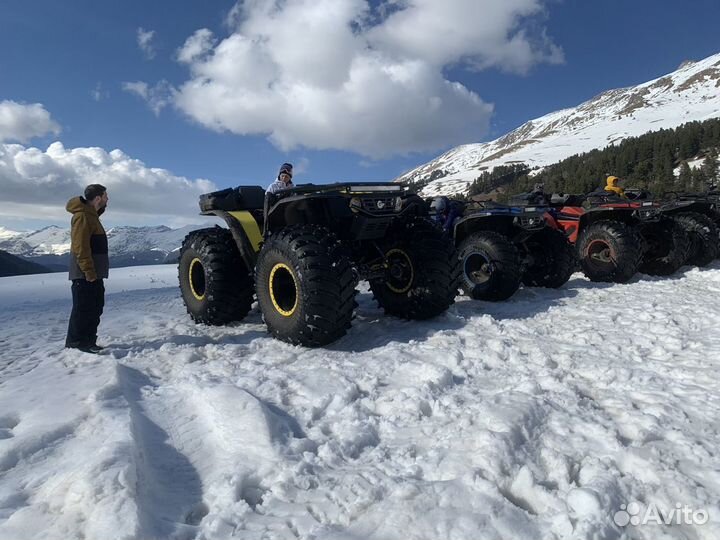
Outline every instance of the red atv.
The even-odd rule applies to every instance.
[[[572,195],[553,195],[550,199],[551,210],[546,217],[552,225],[563,231],[576,246],[581,267],[586,276],[593,281],[625,283],[638,271],[652,275],[669,275],[678,270],[687,257],[689,240],[683,229],[673,220],[663,215],[658,204],[652,201],[629,201],[607,192],[596,192],[584,196]]]

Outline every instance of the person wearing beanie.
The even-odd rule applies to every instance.
[[[69,279],[73,282],[71,287],[73,304],[69,322],[65,346],[94,354],[100,353],[102,349],[97,343],[97,332],[104,305],[104,280],[109,274],[108,239],[99,218],[107,207],[108,197],[106,188],[99,184],[91,184],[84,190],[84,197],[75,197],[69,200],[65,209],[72,214],[71,225],[71,257],[69,271]]]
[[[265,193],[274,194],[293,187],[292,179],[293,171],[293,166],[289,163],[284,163],[280,168],[278,175],[275,181],[270,184]]]

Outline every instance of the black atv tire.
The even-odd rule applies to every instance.
[[[575,248],[561,231],[547,227],[533,235],[525,244],[532,261],[529,267],[525,269],[522,280],[523,284],[527,286],[553,288],[559,288],[568,281],[577,268],[578,262]]]
[[[384,277],[369,279],[369,285],[376,301],[386,314],[406,319],[421,320],[432,318],[443,313],[453,304],[458,292],[459,282],[459,262],[452,239],[433,223],[423,217],[415,217],[399,222],[392,226],[380,248],[388,265]]]
[[[686,264],[699,266],[702,267],[707,265],[719,256],[720,246],[718,239],[718,228],[711,218],[702,214],[695,212],[682,212],[673,217],[683,228],[690,237],[690,247]]]
[[[630,280],[637,272],[642,259],[643,249],[642,237],[634,226],[619,221],[601,220],[591,224],[581,232],[577,242],[577,249],[581,267],[584,273],[593,282],[607,282],[624,283]]]
[[[639,269],[643,273],[656,276],[665,276],[673,274],[682,267],[687,259],[691,244],[689,236],[681,225],[673,219],[668,219],[643,227],[642,232],[646,244],[655,245],[660,245],[659,253],[645,253]]]
[[[277,339],[293,344],[309,347],[320,347],[335,341],[344,335],[350,327],[354,309],[357,282],[349,260],[345,255],[341,244],[327,228],[313,225],[299,225],[285,228],[274,234],[265,242],[259,254],[255,270],[255,280],[257,299],[269,332]]]
[[[241,256],[230,231],[219,226],[190,232],[185,238],[181,248],[178,269],[179,284],[187,311],[195,322],[213,325],[221,325],[242,320],[249,312],[253,303],[254,287],[251,275]]]
[[[461,263],[461,287],[466,295],[476,300],[495,301],[506,300],[514,294],[520,286],[522,274],[519,253],[514,244],[505,236],[497,232],[483,230],[472,234],[462,241],[458,249]]]

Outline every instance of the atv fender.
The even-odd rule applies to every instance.
[[[241,255],[248,268],[254,268],[257,260],[263,238],[260,228],[254,216],[247,210],[228,211],[222,210],[212,210],[201,213],[203,215],[214,215],[224,220],[228,226],[237,245]]]

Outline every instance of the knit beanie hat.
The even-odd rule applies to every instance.
[[[278,178],[282,173],[288,174],[292,179],[293,173],[293,165],[289,163],[284,163],[280,168],[278,175]]]

